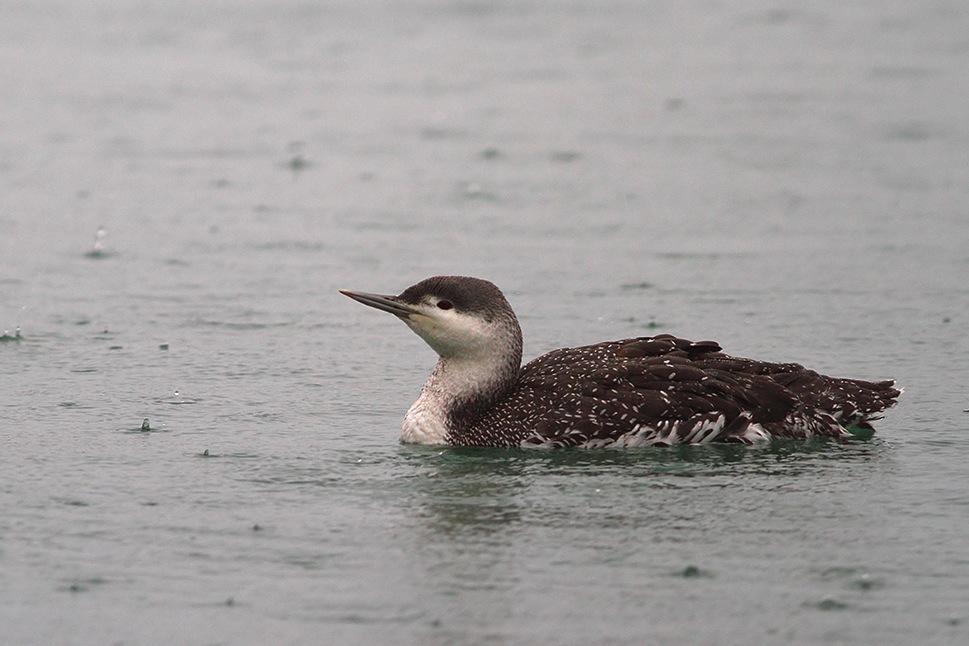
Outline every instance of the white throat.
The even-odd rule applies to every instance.
[[[400,440],[405,443],[434,444],[446,444],[450,432],[454,431],[448,414],[453,408],[477,397],[488,397],[494,395],[506,375],[507,368],[494,360],[480,356],[473,358],[440,358],[434,370],[424,385],[418,398],[410,408],[405,416]]]

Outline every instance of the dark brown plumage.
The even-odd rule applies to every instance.
[[[872,382],[823,376],[796,363],[773,363],[729,356],[713,341],[694,342],[669,335],[629,339],[549,352],[521,367],[521,332],[510,306],[494,285],[480,279],[448,276],[424,280],[396,297],[344,291],[360,302],[397,314],[441,354],[438,365],[405,420],[403,440],[482,446],[614,447],[719,442],[749,443],[770,438],[847,438],[872,432],[871,422],[893,404],[900,393],[892,381]]]

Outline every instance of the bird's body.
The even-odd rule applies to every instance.
[[[476,278],[447,276],[427,279],[394,296],[343,291],[352,299],[397,315],[439,353],[439,362],[405,417],[401,438],[405,442],[471,446],[620,447],[731,442],[748,443],[775,438],[848,438],[859,430],[871,432],[870,423],[901,394],[892,381],[873,382],[827,377],[793,363],[772,363],[728,356],[712,341],[693,342],[668,335],[635,338],[552,351],[521,367],[522,338],[516,316],[497,286]]]

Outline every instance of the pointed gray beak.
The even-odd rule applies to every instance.
[[[409,318],[410,315],[419,313],[417,309],[399,300],[397,296],[377,294],[347,290],[339,290],[341,294],[345,295],[356,301],[368,306],[393,314],[401,318]]]

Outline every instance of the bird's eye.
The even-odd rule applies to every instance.
[[[437,301],[437,308],[444,310],[448,310],[453,308],[453,304],[449,301],[445,299]]]

